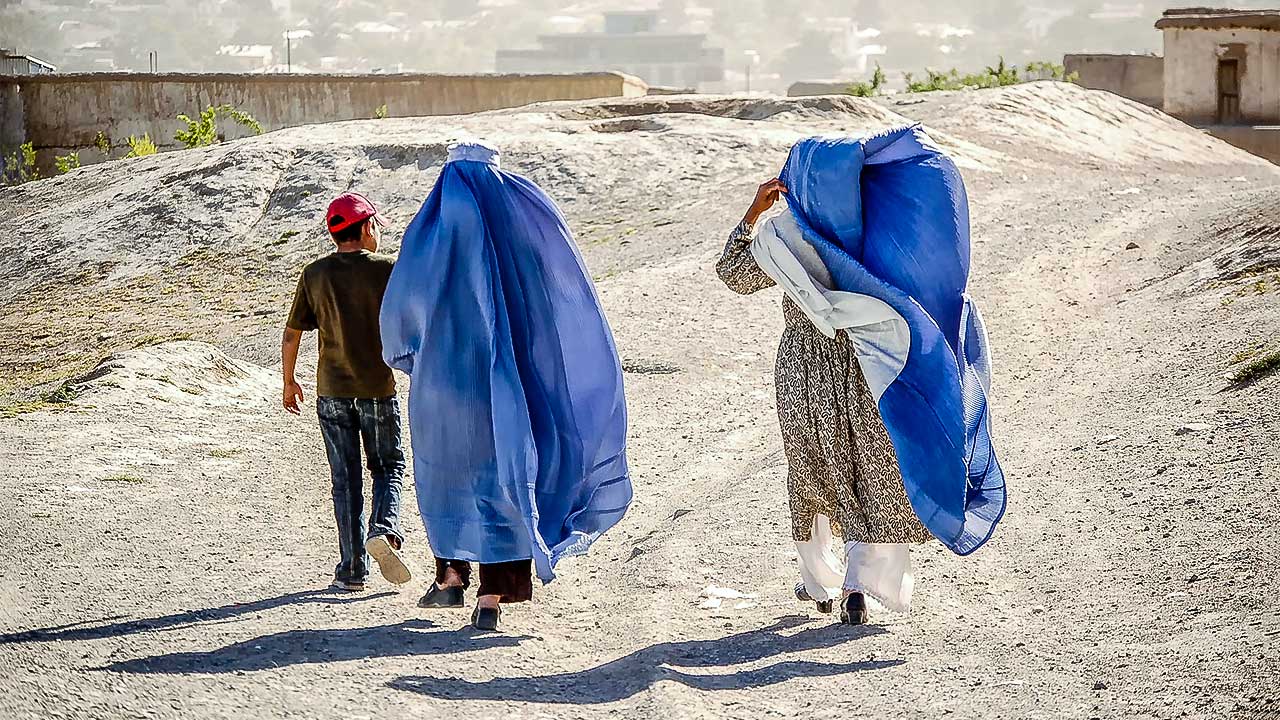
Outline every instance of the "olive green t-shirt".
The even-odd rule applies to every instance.
[[[392,258],[363,250],[356,252],[334,252],[307,265],[302,272],[286,327],[301,331],[319,330],[319,358],[317,370],[317,394],[321,396],[347,398],[386,398],[395,394],[395,384],[391,369],[383,362],[379,322],[380,306],[394,263]]]

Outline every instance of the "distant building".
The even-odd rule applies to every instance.
[[[1079,82],[1086,87],[1106,90],[1161,109],[1180,120],[1206,129],[1211,135],[1280,164],[1280,9],[1248,10],[1187,8],[1166,10],[1155,26],[1163,32],[1164,56],[1116,55],[1067,55],[1065,61],[1067,72],[1079,72]]]
[[[49,63],[30,56],[17,54],[12,50],[0,47],[0,75],[26,75],[49,74],[56,72],[56,67]]]
[[[1203,8],[1169,9],[1155,26],[1164,33],[1164,110],[1186,122],[1223,125],[1272,125],[1280,123],[1280,10],[1220,10]]]
[[[219,47],[218,53],[220,70],[231,72],[265,72],[272,66],[274,55],[274,49],[269,45],[228,45]]]
[[[704,33],[659,32],[659,13],[655,11],[609,12],[604,14],[604,31],[550,34],[538,36],[539,48],[523,50],[499,50],[496,57],[496,70],[501,73],[525,73],[618,71],[637,76],[653,86],[696,88],[723,81],[725,62],[723,49],[707,47]]]

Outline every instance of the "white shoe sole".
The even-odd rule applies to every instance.
[[[411,573],[398,552],[390,544],[385,536],[378,536],[367,541],[365,548],[368,553],[377,563],[381,573],[386,580],[397,585],[408,583],[411,579]]]

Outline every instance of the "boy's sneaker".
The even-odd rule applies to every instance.
[[[398,585],[408,583],[411,579],[411,574],[400,553],[389,541],[387,536],[380,535],[369,539],[365,545],[365,550],[377,563],[384,578],[391,583]]]
[[[364,591],[366,587],[364,582],[350,581],[335,579],[332,583],[330,587],[337,590],[348,592],[359,592]]]

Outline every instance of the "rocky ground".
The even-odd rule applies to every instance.
[[[1237,383],[1229,377],[1280,348],[1280,171],[1142,106],[1067,85],[1039,84],[910,100],[675,98],[557,104],[464,117],[384,120],[296,128],[222,146],[100,165],[0,193],[0,555],[0,718],[117,718],[655,717],[1259,718],[1280,716],[1280,374]],[[450,140],[471,136],[501,144],[507,166],[532,176],[562,203],[598,283],[626,363],[636,501],[623,523],[526,605],[509,610],[503,635],[469,633],[466,614],[417,610],[421,583],[342,597],[325,590],[336,554],[325,464],[314,417],[291,418],[277,408],[276,345],[299,266],[326,250],[320,219],[329,196],[352,187],[382,201],[402,229],[434,181]],[[995,432],[1011,491],[1009,514],[991,545],[966,559],[929,544],[916,550],[916,608],[851,631],[797,603],[771,375],[780,321],[778,290],[742,299],[718,285],[710,266],[757,183],[777,172],[792,141],[807,134],[874,131],[909,119],[923,121],[963,167],[974,219],[972,292],[983,306],[996,355]],[[414,513],[408,547],[421,580],[431,560]]]

